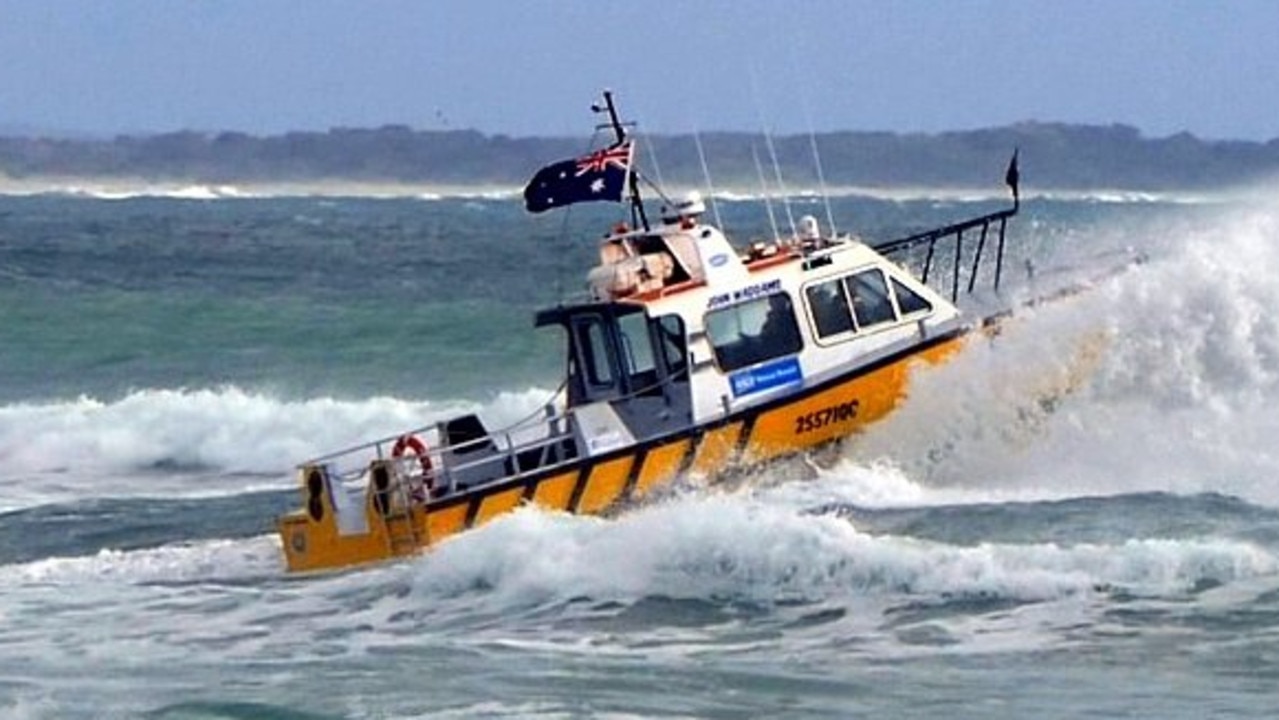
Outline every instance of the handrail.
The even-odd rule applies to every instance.
[[[529,425],[564,392],[567,385],[566,378],[550,396],[547,402],[541,408],[520,419],[501,428],[487,432],[484,436],[453,445],[442,443],[437,431],[437,425],[433,424],[412,428],[393,435],[363,442],[359,444],[311,458],[299,464],[297,468],[318,464],[362,451],[373,449],[377,451],[377,457],[382,458],[381,445],[392,445],[403,436],[435,433],[434,442],[428,443],[433,450],[454,450],[478,444],[501,433],[508,433]],[[568,416],[568,411],[560,415],[548,416],[547,421]]]
[[[960,270],[963,264],[963,248],[964,232],[978,228],[982,229],[979,242],[973,256],[967,286],[967,293],[972,295],[991,224],[998,222],[998,242],[995,261],[996,265],[992,288],[997,291],[1001,283],[1005,246],[1007,221],[1019,212],[1019,203],[1012,207],[960,222],[871,246],[876,251],[890,259],[918,247],[926,245],[928,249],[920,279],[927,283],[939,243],[947,238],[954,237],[954,250],[949,290],[952,303],[958,299],[960,284]]]
[[[500,478],[510,479],[571,463],[574,459],[565,457],[550,463],[524,469],[519,466],[518,454],[531,450],[548,448],[573,436],[572,423],[575,408],[569,408],[561,412],[553,412],[540,418],[536,412],[498,430],[489,431],[485,435],[452,445],[443,442],[438,425],[427,425],[314,458],[301,466],[320,464],[373,450],[377,459],[387,458],[382,446],[395,442],[406,434],[426,435],[431,463],[431,473],[408,471],[407,476],[448,482],[450,493],[456,489],[454,475],[494,461],[495,457],[513,459],[515,464]],[[623,400],[643,395],[689,375],[692,369],[686,365],[676,373],[632,391],[616,399]],[[497,455],[489,454],[454,464],[445,463],[445,454],[464,455],[467,448],[473,448],[491,442],[498,450]],[[511,436],[517,431],[534,426],[534,421],[547,431],[544,436],[520,442]],[[333,471],[339,480],[352,481],[364,475],[368,468],[362,464],[345,470],[337,468]],[[397,467],[405,463],[415,463],[415,456],[394,457]],[[566,383],[556,390],[556,396],[565,389]],[[554,406],[547,404],[542,412]]]

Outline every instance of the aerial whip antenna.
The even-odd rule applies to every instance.
[[[778,189],[782,196],[782,201],[792,236],[796,234],[795,222],[790,208],[787,190],[782,178],[777,155],[769,126],[765,119],[759,89],[759,85],[753,63],[751,67],[750,78],[753,98],[755,102],[757,115],[766,146],[770,156]],[[780,239],[776,226],[774,221],[774,229],[775,239]]]
[[[823,200],[831,237],[837,237],[838,233],[835,224],[830,196],[827,189],[823,167],[818,149],[816,134],[808,99],[807,93],[803,94],[803,105],[809,132],[809,141],[820,190]]]
[[[700,131],[695,131],[693,135],[701,166],[710,197],[712,212],[715,218],[716,225],[720,228],[721,231],[727,233],[727,229],[724,224],[720,214],[712,180],[700,136]]]
[[[772,206],[771,193],[766,181],[756,145],[752,144],[751,148],[753,158],[764,195],[764,201],[771,228],[773,235],[773,240],[780,240],[780,235],[774,211]]]
[[[820,191],[822,196],[831,237],[837,237],[838,233],[835,224],[830,196],[828,192],[818,149],[815,126],[811,107],[808,83],[803,82],[804,76],[797,71],[795,44],[789,44],[788,49],[788,57],[791,74],[795,79],[794,83],[801,90],[800,95],[809,135],[809,142]]]
[[[771,131],[766,129],[764,134],[766,145],[770,155],[779,191],[781,193],[783,205],[792,236],[797,235],[794,218],[791,210],[789,194],[784,182],[774,144],[771,135]]]

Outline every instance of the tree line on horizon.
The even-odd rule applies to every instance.
[[[814,187],[818,181],[818,163],[827,186],[900,187],[986,187],[1002,182],[1003,168],[1014,149],[1019,149],[1024,186],[1050,189],[1198,190],[1249,184],[1279,178],[1279,138],[1264,142],[1201,139],[1187,133],[1148,139],[1132,126],[1028,122],[1004,127],[931,134],[847,131],[768,137],[748,132],[713,132],[700,135],[642,135],[639,160],[643,171],[670,184],[702,185],[705,177],[700,158],[704,154],[715,186],[758,187],[761,166],[770,185],[775,178],[772,157],[789,188]],[[415,130],[401,124],[371,129],[336,128],[325,132],[292,132],[262,137],[240,132],[211,133],[190,131],[99,139],[0,137],[0,173],[16,179],[48,177],[118,178],[209,183],[347,181],[464,185],[522,185],[539,167],[591,150],[587,138],[508,137],[469,130]]]

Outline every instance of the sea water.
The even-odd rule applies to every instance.
[[[895,415],[833,451],[779,462],[718,485],[696,481],[608,519],[522,509],[406,562],[306,579],[287,577],[271,520],[298,504],[291,467],[309,457],[462,412],[478,412],[494,427],[537,413],[555,392],[564,366],[556,330],[533,331],[532,312],[579,292],[614,210],[596,205],[530,219],[512,196],[394,198],[53,195],[0,198],[0,717],[24,718],[797,717],[1271,717],[1279,696],[1279,282],[1279,205],[1267,202],[1088,196],[1029,198],[1011,226],[1003,299],[1016,305],[1047,293],[1059,278],[1090,279],[1087,291],[1021,308],[1000,332],[944,366],[917,373],[911,398]],[[812,214],[871,239],[887,239],[1003,206],[999,199],[851,197],[773,204],[784,233],[788,215]],[[730,234],[744,241],[773,234],[763,202],[737,196],[716,207]]]

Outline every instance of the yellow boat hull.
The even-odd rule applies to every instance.
[[[877,364],[732,415],[720,421],[551,468],[503,480],[425,503],[390,503],[371,488],[364,496],[365,532],[343,534],[338,525],[334,498],[318,465],[301,468],[304,508],[279,518],[278,527],[289,570],[300,572],[334,570],[415,554],[448,537],[483,524],[526,504],[557,511],[599,515],[624,501],[640,499],[687,473],[712,477],[734,466],[761,462],[811,449],[857,432],[891,412],[906,396],[910,373],[916,365],[941,362],[960,349],[964,336],[951,336]]]

